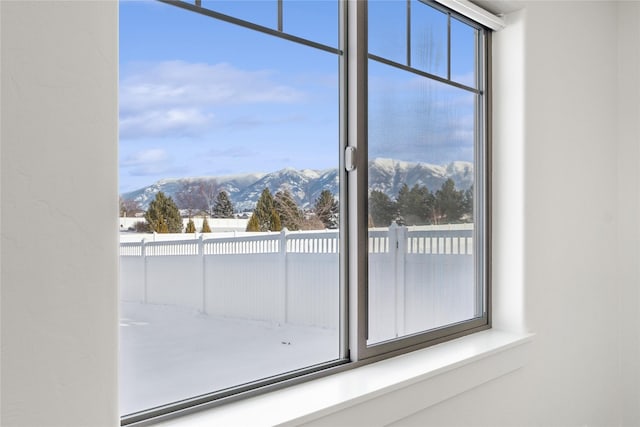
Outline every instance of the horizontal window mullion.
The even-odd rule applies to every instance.
[[[157,1],[175,6],[216,19],[233,24],[256,31],[273,36],[331,53],[339,55],[343,55],[343,51],[339,49],[300,37],[289,34],[285,32],[270,28],[218,12],[181,0],[159,0]]]
[[[478,95],[483,95],[483,91],[465,85],[445,78],[404,65],[394,61],[389,60],[374,54],[369,53],[368,58],[375,61],[397,68],[401,69],[405,71],[443,83]]]

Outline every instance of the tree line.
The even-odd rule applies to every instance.
[[[177,204],[172,198],[161,191],[157,193],[144,215],[145,222],[135,224],[135,231],[142,232],[173,233],[193,233],[197,231],[193,219],[194,215],[203,215],[203,223],[201,229],[203,233],[212,232],[208,223],[207,216],[215,218],[234,218],[234,208],[226,191],[222,190],[216,194],[210,207],[206,209],[195,209],[192,204],[185,203],[184,193],[177,193],[176,198],[181,201]],[[120,216],[132,216],[142,211],[136,202],[120,199]],[[187,212],[188,222],[184,230],[180,209]]]
[[[421,225],[469,222],[473,221],[473,187],[466,190],[457,190],[453,180],[449,179],[443,183],[440,189],[432,193],[428,188],[417,184],[410,188],[405,183],[400,189],[395,199],[378,190],[372,190],[369,195],[369,227],[386,227],[395,222],[400,225]],[[197,231],[192,217],[198,213],[204,216],[201,232],[212,232],[206,217],[221,218],[234,218],[234,208],[227,192],[223,190],[217,191],[215,195],[210,197],[212,187],[199,185],[193,186],[186,186],[176,194],[177,203],[163,192],[158,192],[144,215],[146,222],[136,227],[136,231],[151,231],[159,233],[193,233]],[[289,190],[281,190],[272,195],[269,189],[265,187],[247,224],[246,231],[256,232],[290,230],[337,229],[339,222],[339,203],[328,189],[322,191],[311,209],[305,211],[298,206]],[[135,209],[130,203],[121,200],[121,210],[125,215]],[[184,230],[180,209],[187,212],[188,222]]]
[[[372,190],[369,196],[369,227],[388,227],[393,221],[400,225],[431,225],[469,222],[473,221],[473,187],[466,190],[457,190],[454,181],[450,178],[442,184],[440,189],[433,193],[426,187],[417,184],[410,188],[405,183],[400,189],[394,201],[382,191]]]
[[[338,225],[338,203],[331,192],[323,190],[317,199],[313,208],[310,212],[306,212],[298,207],[291,193],[287,190],[278,191],[273,197],[268,188],[265,187],[249,220],[246,231],[280,231],[284,227],[290,230],[335,229]],[[203,214],[204,218],[202,227],[200,231],[204,233],[211,232],[207,217],[209,215],[214,218],[234,218],[234,207],[226,191],[221,190],[216,195],[211,206],[207,209],[196,208],[197,204],[197,193],[190,191],[181,191],[175,194],[178,203],[161,191],[157,193],[144,215],[145,221],[136,225],[135,230],[141,232],[172,233],[195,233],[197,229],[193,220],[194,215]],[[130,216],[141,211],[138,204],[120,199],[120,210],[122,216]],[[186,211],[189,220],[183,230],[181,210]]]

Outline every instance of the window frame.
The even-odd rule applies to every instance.
[[[356,124],[350,126],[349,142],[358,152],[356,169],[349,173],[352,181],[356,181],[355,194],[359,196],[357,200],[350,200],[351,211],[349,216],[350,236],[356,236],[357,244],[350,245],[350,254],[358,266],[350,272],[350,283],[355,283],[356,292],[351,292],[351,313],[355,313],[350,328],[351,343],[357,343],[351,349],[352,361],[361,361],[371,359],[378,360],[416,350],[491,328],[491,243],[490,204],[491,190],[490,174],[491,168],[490,131],[490,83],[491,79],[490,60],[491,32],[485,27],[431,0],[419,0],[424,3],[479,30],[483,37],[478,37],[476,65],[478,70],[477,85],[476,119],[478,124],[475,137],[474,182],[482,185],[474,185],[474,250],[476,290],[483,295],[476,295],[476,302],[484,306],[483,315],[473,319],[379,343],[367,344],[368,330],[368,227],[367,222],[368,204],[365,196],[368,190],[368,61],[371,59],[407,70],[409,68],[368,53],[368,17],[367,2],[355,2],[355,10],[348,10],[349,43],[358,42],[355,46],[350,45],[348,51],[356,51],[349,60],[348,85],[358,87],[348,100],[350,118],[355,118]],[[448,80],[423,72],[415,73],[457,87],[463,86],[450,80],[450,66],[448,67]],[[450,65],[450,41],[447,56]],[[353,66],[353,56],[358,63]],[[352,190],[347,196],[351,198]]]
[[[340,351],[339,359],[220,391],[213,392],[121,417],[121,425],[146,425],[253,396],[270,392],[286,387],[348,370],[491,328],[491,29],[431,0],[419,0],[479,30],[485,37],[478,37],[477,60],[484,62],[478,68],[478,89],[480,101],[476,103],[477,126],[475,138],[474,183],[483,183],[474,187],[474,255],[476,275],[475,280],[484,284],[480,302],[485,309],[482,316],[466,321],[380,343],[367,344],[368,314],[368,225],[366,220],[368,211],[367,189],[368,171],[367,139],[368,135],[368,61],[373,58],[368,52],[367,1],[339,1],[339,28],[338,47],[335,48],[282,32],[281,4],[279,0],[278,29],[273,29],[200,7],[200,0],[156,0],[164,3],[314,48],[337,54],[339,58],[340,146],[339,164],[340,196],[340,310],[341,324],[339,333]],[[347,173],[344,152],[349,147],[356,148],[355,169]],[[444,81],[441,77],[433,76],[436,81]]]

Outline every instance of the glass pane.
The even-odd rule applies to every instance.
[[[202,0],[201,5],[204,8],[228,15],[239,19],[247,21],[270,28],[277,29],[278,21],[278,11],[277,0]]]
[[[338,46],[338,2],[330,0],[283,0],[283,32],[337,48]]]
[[[476,88],[477,84],[476,64],[478,56],[477,51],[477,43],[478,31],[472,27],[453,18],[451,20],[451,80]]]
[[[121,194],[120,245],[120,409],[127,414],[270,377],[339,358],[339,236],[338,231],[339,97],[337,56],[160,3],[126,2],[120,6],[120,188]]]
[[[406,13],[407,5],[405,1],[391,0],[381,0],[368,2],[368,47],[369,53],[406,65],[407,61],[406,46],[407,34],[406,21],[407,17]]]
[[[425,4],[418,0],[411,0],[411,67],[445,78],[447,77],[447,60],[448,26],[447,22],[448,18],[447,14],[441,12]]]
[[[373,61],[369,61],[369,172],[369,344],[388,340],[474,318],[476,311],[476,291],[474,277],[473,227],[474,146],[476,95],[469,92]]]

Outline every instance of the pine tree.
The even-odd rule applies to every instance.
[[[316,200],[314,206],[314,212],[316,215],[322,222],[327,229],[337,229],[339,222],[339,206],[333,195],[330,191],[325,189],[321,192],[320,196]]]
[[[158,192],[155,198],[150,204],[148,209],[145,214],[145,218],[148,223],[151,230],[160,233],[181,233],[183,228],[182,221],[178,208],[171,197],[167,197],[163,192]]]
[[[162,217],[159,217],[158,221],[157,222],[157,228],[155,231],[158,233],[169,233],[169,229],[167,224]]]
[[[426,186],[422,186],[415,184],[410,190],[405,183],[401,188],[396,199],[398,213],[404,224],[409,225],[421,225],[429,223],[432,215],[433,196]]]
[[[278,213],[274,208],[272,211],[271,219],[269,229],[271,231],[281,231],[282,227],[280,217]]]
[[[372,190],[369,199],[369,214],[375,227],[388,227],[396,216],[396,207],[394,202],[384,193],[377,190]]]
[[[258,231],[270,231],[272,224],[272,216],[275,211],[275,207],[274,200],[268,188],[265,188],[262,193],[256,205],[253,215],[255,215],[256,219],[258,223]]]
[[[211,231],[206,215],[203,220],[202,228],[201,232],[204,233],[210,233]]]
[[[410,193],[408,185],[405,182],[401,187],[396,198],[396,205],[398,212],[399,217],[403,224],[407,224],[406,219],[409,214],[410,208]]]
[[[280,218],[282,225],[291,231],[300,230],[304,219],[303,212],[298,207],[290,192],[286,190],[276,192],[274,200],[275,208]]]
[[[463,217],[466,221],[473,222],[473,184],[469,189],[465,190],[463,196]]]
[[[249,220],[247,224],[246,231],[249,232],[256,232],[260,231],[257,217],[255,213],[253,213]]]
[[[435,206],[436,216],[438,223],[454,223],[459,222],[464,212],[464,200],[463,192],[455,189],[455,183],[450,177],[435,194]]]
[[[186,226],[185,233],[196,233],[196,228],[194,222],[190,217],[189,220]]]
[[[234,209],[232,204],[226,191],[222,190],[217,194],[213,208],[213,218],[233,218]]]

